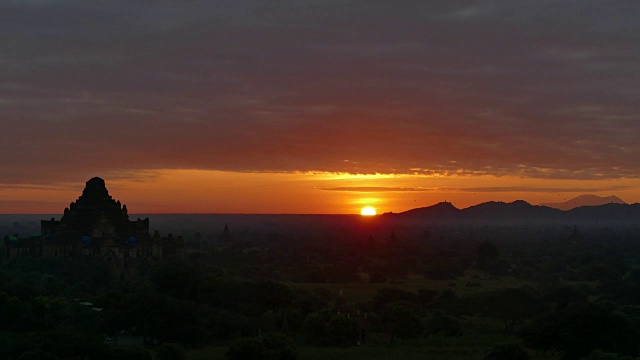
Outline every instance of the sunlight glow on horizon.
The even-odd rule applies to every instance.
[[[484,202],[524,200],[535,205],[545,202],[559,202],[586,192],[606,196],[614,194],[631,204],[640,201],[640,179],[592,180],[563,180],[510,177],[468,177],[432,178],[414,175],[359,175],[315,173],[257,173],[180,169],[131,172],[124,175],[119,173],[94,174],[104,179],[111,196],[127,205],[131,214],[170,213],[338,214],[358,214],[365,205],[389,212],[400,212],[419,207],[429,206],[448,200],[460,209]],[[75,181],[66,181],[63,185],[0,185],[0,213],[24,213],[61,214],[65,208],[80,195],[88,178]]]

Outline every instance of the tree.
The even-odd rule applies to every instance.
[[[395,288],[381,288],[373,298],[374,306],[378,311],[391,303],[402,301],[417,303],[417,297],[415,293]]]
[[[491,352],[484,356],[483,360],[528,360],[529,358],[528,354],[520,345],[514,344],[502,344],[494,347]]]
[[[577,360],[586,357],[594,350],[599,350],[633,357],[638,355],[638,333],[629,321],[621,314],[599,304],[586,303],[588,304],[575,304],[565,309],[559,310],[537,319],[523,332],[525,343],[528,347],[545,352],[561,352],[563,360]]]
[[[231,360],[262,360],[262,345],[259,340],[254,338],[248,339],[241,339],[234,342],[229,348],[225,354],[226,359]]]
[[[262,342],[263,350],[263,359],[268,360],[297,360],[297,349],[292,339],[285,335],[280,333],[268,333],[264,335]]]
[[[12,359],[25,352],[32,351],[37,349],[37,353],[45,353],[57,358],[65,359],[69,358],[98,359],[104,357],[106,350],[101,338],[80,332],[69,330],[57,330],[59,331],[37,332],[31,332],[16,334],[7,348],[0,348],[0,357]],[[25,354],[25,356],[35,356],[35,354]]]
[[[454,279],[463,275],[465,270],[465,268],[460,259],[456,258],[432,258],[422,265],[418,271],[427,279],[434,280],[447,280]]]
[[[109,349],[109,358],[121,360],[152,360],[152,355],[148,350],[143,347],[139,346],[134,346],[122,347],[113,347]]]
[[[476,294],[465,299],[469,307],[474,307],[480,313],[499,319],[503,321],[505,334],[509,334],[513,333],[515,326],[527,319],[530,319],[544,311],[546,307],[539,296],[530,289],[522,288],[505,288]]]
[[[318,313],[311,313],[305,318],[304,323],[304,328],[306,337],[309,342],[315,345],[324,345],[326,342],[327,331],[328,325],[322,315]]]
[[[584,359],[585,360],[632,360],[632,358],[628,356],[623,356],[616,354],[601,351],[597,350],[595,350],[591,352],[589,356]]]
[[[395,337],[402,338],[414,338],[419,336],[422,332],[423,326],[421,318],[413,308],[402,304],[398,304],[390,307],[385,313],[383,321],[385,322],[388,329]]]
[[[0,331],[6,331],[27,330],[23,328],[29,325],[25,323],[25,314],[28,314],[28,305],[24,303],[16,296],[10,296],[0,291]]]
[[[419,289],[417,293],[417,301],[419,304],[426,305],[432,302],[434,299],[438,294],[439,293],[435,290],[427,289]]]
[[[461,300],[455,292],[455,291],[449,288],[446,288],[434,297],[430,305],[431,308],[435,309],[439,309],[447,313],[454,314],[464,313],[464,307]]]
[[[266,333],[261,340],[257,338],[242,339],[233,343],[228,350],[225,355],[228,360],[297,360],[297,350],[295,344],[290,338],[283,334],[277,333]]]
[[[559,309],[565,308],[571,304],[580,303],[587,303],[588,297],[586,293],[580,289],[574,286],[568,285],[556,285],[548,288],[544,290],[544,298],[545,302],[552,304]]]
[[[457,336],[462,335],[462,327],[460,321],[454,317],[446,314],[441,311],[436,311],[426,323],[426,333],[429,335],[435,335],[440,334],[446,336]]]
[[[165,343],[158,347],[156,352],[156,356],[158,360],[183,360],[185,357],[185,353],[184,349],[180,346],[176,344],[169,343]]]
[[[65,319],[69,318],[70,313],[68,305],[63,299],[59,298],[44,296],[39,296],[32,299],[31,304],[32,323],[31,328],[34,329],[40,329],[44,330],[48,329],[52,329],[61,324]]]
[[[58,358],[54,356],[39,349],[34,349],[36,350],[30,350],[23,353],[16,359],[19,360],[58,360]]]
[[[494,275],[503,275],[507,273],[508,265],[503,259],[499,257],[499,253],[497,247],[493,243],[488,240],[486,240],[477,247],[476,254],[476,265],[478,269]]]
[[[330,345],[347,347],[356,344],[359,335],[359,331],[357,322],[355,319],[343,314],[336,314],[330,319],[328,326],[328,339]]]
[[[202,275],[200,269],[194,265],[180,260],[174,260],[172,261],[165,261],[155,267],[152,274],[152,280],[159,292],[173,297],[187,299],[191,297],[195,293],[202,283]]]

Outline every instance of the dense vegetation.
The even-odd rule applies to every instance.
[[[342,358],[390,358],[401,353],[403,358],[411,358],[411,353],[428,354],[431,358],[506,359],[557,358],[562,359],[634,359],[638,354],[640,314],[640,236],[632,229],[554,227],[544,228],[469,226],[407,226],[371,221],[305,233],[298,230],[237,235],[225,244],[201,235],[202,228],[187,232],[187,256],[154,263],[140,262],[135,270],[124,272],[89,258],[17,258],[0,264],[0,359],[168,359],[225,357],[229,359],[293,359],[316,358],[311,354],[342,354]]]

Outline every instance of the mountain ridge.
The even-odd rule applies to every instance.
[[[619,204],[629,204],[624,201],[618,197],[614,195],[603,197],[595,195],[589,194],[583,194],[570,199],[563,202],[555,203],[544,203],[540,204],[540,205],[554,208],[565,211],[584,206],[598,206],[612,203]]]
[[[459,209],[449,202],[442,202],[430,206],[412,209],[399,213],[386,213],[381,216],[401,219],[438,222],[498,222],[537,223],[541,222],[558,223],[590,222],[596,224],[603,222],[640,222],[640,204],[614,203],[592,206],[581,206],[567,210],[563,210],[543,205],[533,205],[521,199],[511,202],[492,201],[479,204],[463,209]]]

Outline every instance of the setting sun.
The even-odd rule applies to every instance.
[[[362,208],[361,212],[360,212],[362,216],[372,216],[376,215],[376,209],[370,206],[365,206],[367,207]]]

